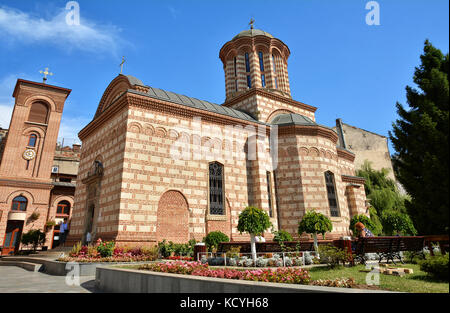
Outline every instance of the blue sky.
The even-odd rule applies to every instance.
[[[426,37],[446,54],[449,49],[449,2],[445,0],[379,0],[380,12],[380,25],[366,25],[366,0],[290,0],[268,1],[209,0],[157,1],[79,0],[81,21],[79,26],[68,26],[65,22],[67,1],[0,0],[0,126],[7,129],[14,100],[11,96],[17,78],[42,81],[39,71],[48,66],[53,74],[47,83],[73,89],[65,105],[60,134],[69,143],[92,118],[102,95],[109,82],[119,73],[121,57],[125,55],[124,73],[136,76],[148,85],[221,104],[225,98],[224,76],[222,64],[218,56],[220,48],[236,34],[247,28],[251,16],[256,20],[255,27],[270,33],[288,45],[291,52],[288,65],[292,97],[296,100],[318,107],[316,114],[317,122],[332,127],[339,116],[346,123],[387,136],[396,117],[395,102],[405,103],[405,85],[412,85],[414,67],[419,65]]]

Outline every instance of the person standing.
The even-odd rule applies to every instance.
[[[60,223],[60,228],[59,232],[60,240],[60,246],[64,247],[65,241],[67,236],[68,230],[67,218],[64,218],[64,221]]]

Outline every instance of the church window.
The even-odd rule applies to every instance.
[[[46,104],[42,102],[36,102],[32,104],[28,118],[28,121],[31,122],[39,123],[43,124],[47,124],[47,122],[48,108]]]
[[[223,187],[224,183],[223,165],[217,162],[209,163],[209,195],[210,215],[225,215],[224,198],[224,191]]]
[[[247,84],[248,88],[251,88],[251,79],[250,75],[247,75]]]
[[[263,53],[261,52],[259,52],[259,57],[260,71],[263,72],[264,72],[264,66],[263,57]]]
[[[11,210],[16,211],[26,211],[27,205],[27,199],[23,196],[18,196],[13,199],[12,204]]]
[[[237,74],[237,60],[235,56],[234,58],[234,75],[236,78]]]
[[[34,147],[36,146],[37,136],[36,134],[31,134],[29,137],[28,143],[28,147]]]
[[[250,68],[249,57],[248,53],[245,53],[245,60],[246,72],[250,72]]]
[[[265,87],[266,85],[265,78],[265,74],[262,74],[261,77],[262,87]]]
[[[337,197],[336,192],[334,175],[332,172],[328,171],[326,172],[325,173],[325,180],[327,191],[328,199],[330,210],[330,215],[333,217],[338,217],[339,215],[339,211]]]
[[[238,89],[238,83],[236,79],[235,81],[235,90],[237,93]]]
[[[267,181],[268,200],[269,210],[269,216],[272,217],[273,217],[273,213],[272,196],[271,185],[272,187],[271,180],[271,174],[268,170],[266,173]]]

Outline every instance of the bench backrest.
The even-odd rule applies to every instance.
[[[383,237],[367,237],[358,239],[356,245],[356,253],[381,253],[405,251],[418,251],[423,249],[424,245],[424,237],[420,236],[387,236]]]

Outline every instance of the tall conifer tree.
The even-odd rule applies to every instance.
[[[396,151],[394,155],[393,162],[397,178],[412,198],[406,204],[409,213],[420,234],[440,234],[448,232],[449,212],[449,144],[448,140],[449,130],[449,54],[444,55],[426,39],[424,48],[424,52],[421,56],[421,65],[415,69],[413,80],[418,89],[408,86],[406,88],[407,101],[409,109],[403,107],[400,103],[396,104],[399,117],[393,125],[393,130],[389,134],[391,140]]]

